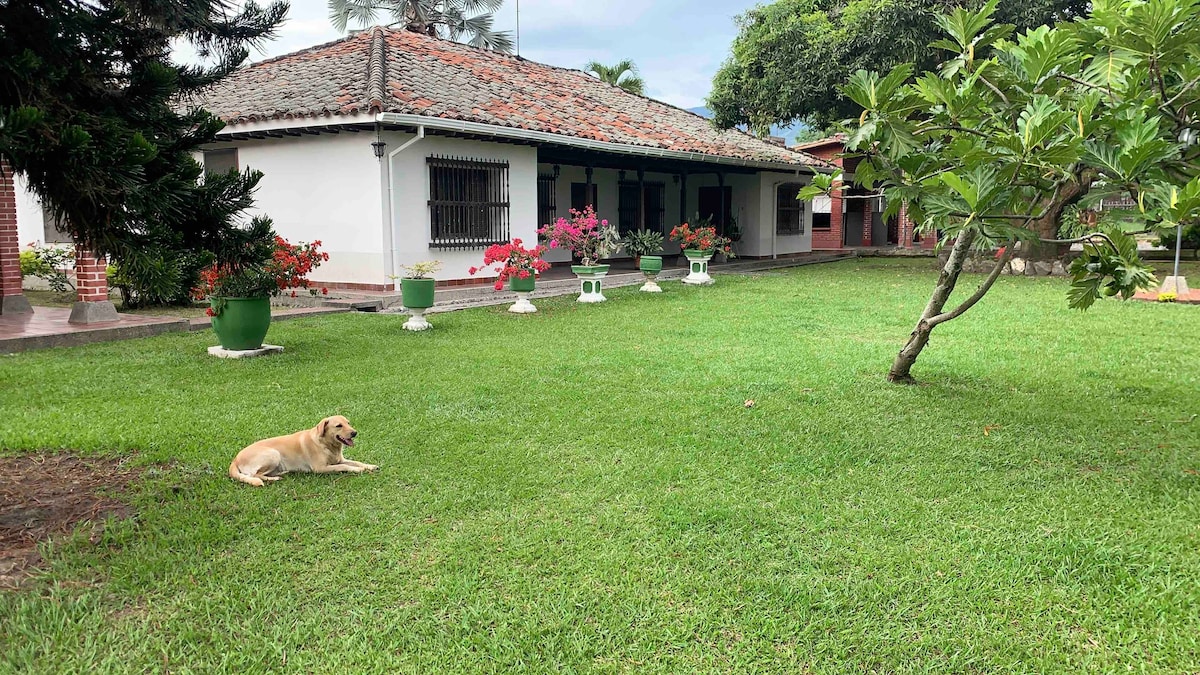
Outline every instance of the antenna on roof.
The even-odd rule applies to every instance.
[[[519,58],[520,54],[520,15],[519,0],[516,0],[516,54]]]

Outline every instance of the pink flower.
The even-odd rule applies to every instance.
[[[469,274],[474,275],[478,272],[478,268],[473,266],[468,269]]]
[[[501,281],[497,281],[494,285],[494,290],[499,291],[503,289],[503,282]]]

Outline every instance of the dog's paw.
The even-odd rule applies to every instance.
[[[376,465],[370,465],[368,464],[363,467],[365,471],[372,472],[377,471],[380,467]]]

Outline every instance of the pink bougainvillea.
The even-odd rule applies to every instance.
[[[619,245],[618,232],[606,221],[598,218],[592,206],[588,205],[582,212],[571,208],[571,219],[559,218],[552,224],[544,225],[537,233],[549,241],[549,247],[553,249],[560,246],[571,250],[574,255],[580,258],[585,266],[596,265],[598,261],[614,252]]]

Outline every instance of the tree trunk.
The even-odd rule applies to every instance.
[[[1064,184],[1056,199],[1041,202],[1037,208],[1046,210],[1043,217],[1030,223],[1029,227],[1040,239],[1059,239],[1060,227],[1064,211],[1084,198],[1088,193],[1095,178],[1091,171],[1085,171],[1074,181]],[[1030,260],[1052,260],[1060,258],[1069,251],[1069,245],[1032,242],[1022,242],[1020,257]]]
[[[899,352],[886,378],[891,382],[909,384],[914,382],[910,372],[918,356],[928,343],[933,327],[928,323],[929,319],[941,313],[955,288],[971,244],[975,236],[973,231],[966,231],[955,241],[947,261],[939,277],[933,293],[917,325],[903,349]]]

